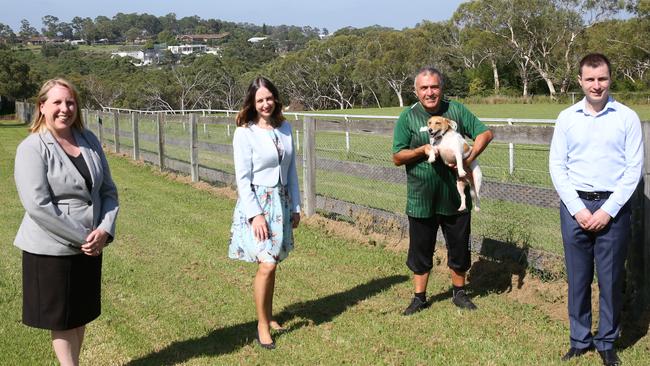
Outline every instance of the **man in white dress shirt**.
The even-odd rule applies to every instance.
[[[629,199],[637,187],[641,174],[643,162],[643,145],[640,119],[634,111],[613,99],[609,94],[611,79],[611,64],[603,54],[590,54],[581,59],[578,80],[585,95],[584,99],[561,112],[557,120],[550,150],[549,163],[551,178],[561,200],[560,215],[568,284],[568,308],[570,323],[570,349],[561,360],[566,361],[597,348],[604,365],[621,365],[614,347],[614,341],[618,338],[623,294],[624,263],[626,258],[631,218]],[[591,285],[594,274],[594,262],[598,277],[600,318],[596,335],[592,334]]]

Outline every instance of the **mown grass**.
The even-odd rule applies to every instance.
[[[251,293],[255,266],[227,259],[228,234],[234,202],[156,174],[150,168],[134,165],[122,158],[108,157],[119,190],[121,207],[116,240],[105,252],[103,278],[103,314],[89,326],[81,361],[87,365],[163,365],[302,364],[473,365],[560,365],[559,357],[569,347],[567,322],[557,320],[536,306],[513,301],[502,291],[511,281],[507,272],[499,281],[489,280],[477,265],[469,274],[483,285],[470,287],[480,310],[476,312],[457,311],[448,299],[449,280],[446,272],[434,271],[430,279],[431,308],[412,317],[400,316],[411,295],[409,273],[404,264],[405,254],[344,240],[314,226],[302,226],[296,230],[296,249],[279,268],[275,306],[277,316],[289,328],[288,332],[276,336],[278,350],[269,352],[254,345],[255,317]],[[0,123],[0,218],[3,223],[0,227],[0,278],[0,365],[55,364],[48,333],[23,326],[20,322],[21,303],[20,252],[11,245],[23,212],[15,191],[12,175],[15,146],[27,134],[24,127]],[[649,344],[647,335],[622,351],[620,356],[627,365],[645,365]],[[600,362],[596,354],[589,354],[571,365],[590,365]]]

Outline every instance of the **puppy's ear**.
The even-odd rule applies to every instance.
[[[450,119],[448,119],[449,124],[450,128],[451,128],[455,131],[457,131],[457,122],[454,121]]]

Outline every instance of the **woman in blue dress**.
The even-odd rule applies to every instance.
[[[233,139],[234,161],[238,195],[238,200],[234,211],[229,248],[229,258],[257,263],[258,267],[254,282],[254,299],[258,318],[257,333],[257,342],[266,349],[272,349],[276,346],[271,335],[271,329],[282,330],[282,326],[272,319],[272,306],[277,264],[288,256],[289,251],[293,250],[293,234],[292,229],[298,226],[300,219],[300,196],[291,126],[283,117],[277,89],[269,80],[263,77],[257,77],[250,85],[242,108],[236,118],[237,126]]]

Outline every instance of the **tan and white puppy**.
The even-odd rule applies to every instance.
[[[432,149],[427,162],[434,163],[437,157],[440,157],[445,164],[455,164],[458,174],[457,183],[457,187],[461,200],[461,204],[457,211],[462,211],[466,209],[465,188],[468,183],[470,186],[470,194],[475,204],[475,211],[480,211],[479,193],[482,180],[482,173],[477,161],[473,160],[469,167],[472,173],[468,176],[463,164],[463,159],[469,156],[471,148],[460,134],[456,132],[457,124],[455,121],[439,116],[433,116],[427,121],[431,147]]]

